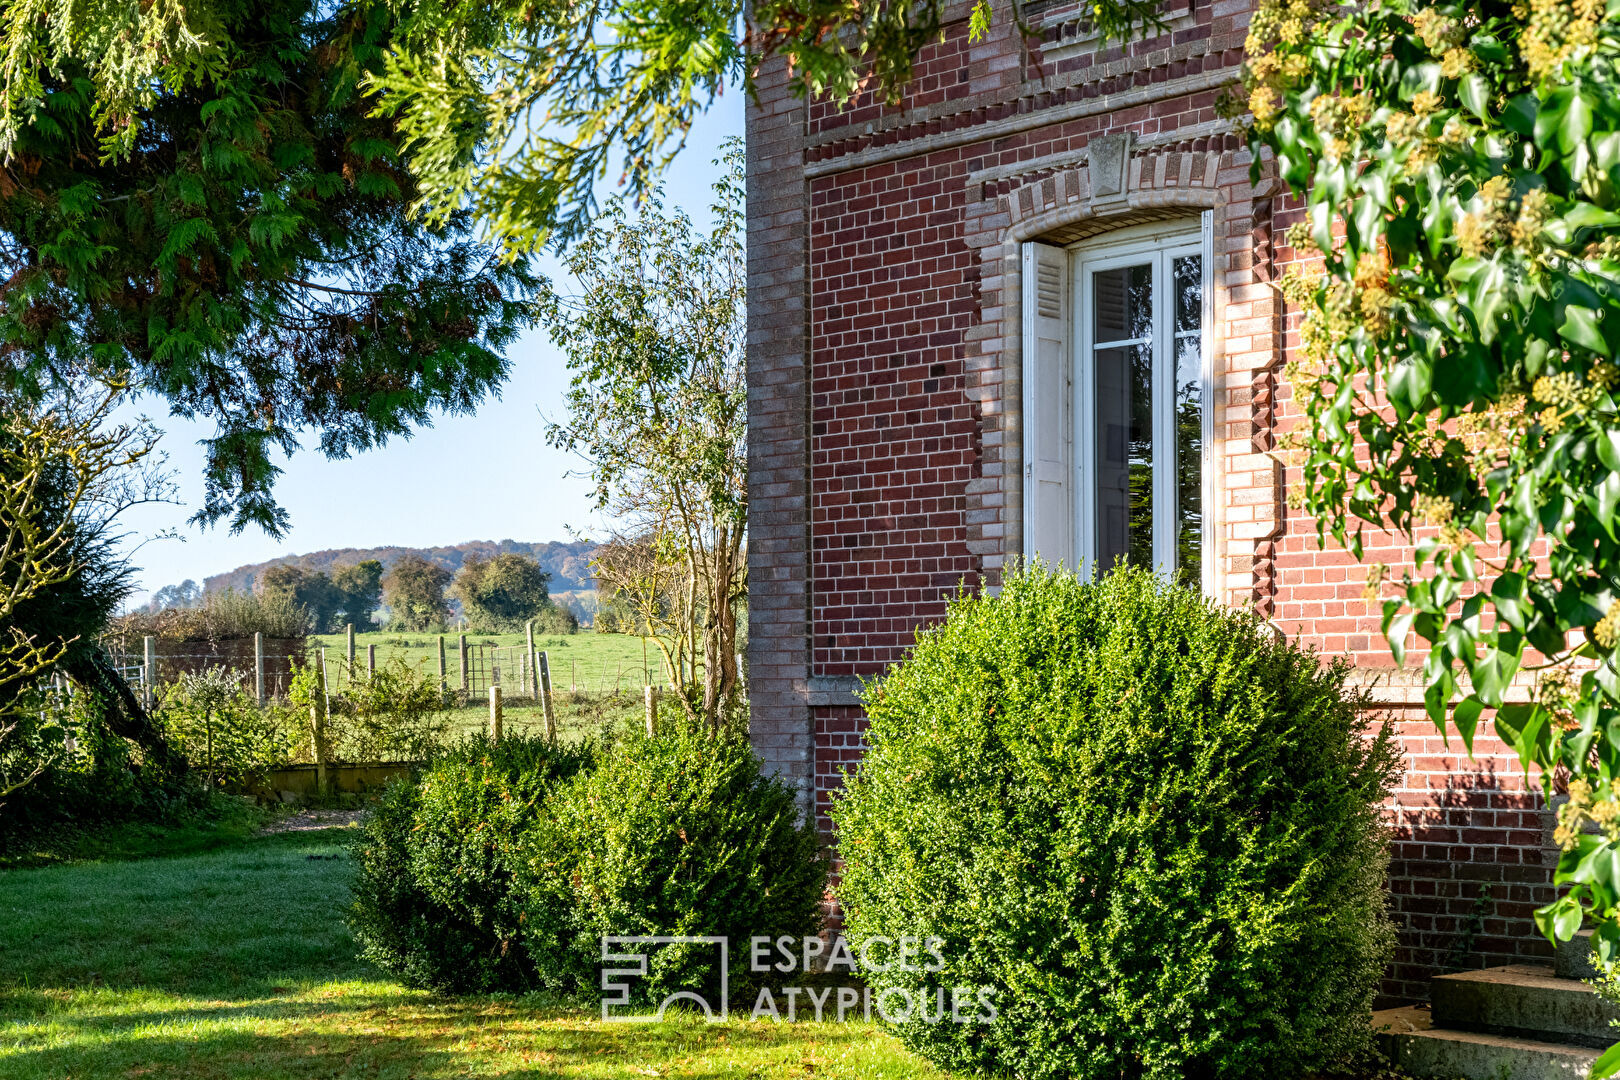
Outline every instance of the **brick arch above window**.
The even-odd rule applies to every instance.
[[[1008,555],[1023,551],[1022,294],[1020,246],[1031,239],[1066,246],[1122,228],[1212,212],[1216,434],[1219,486],[1216,496],[1218,593],[1232,605],[1248,604],[1269,617],[1276,588],[1274,557],[1284,513],[1281,469],[1269,456],[1275,419],[1275,383],[1283,346],[1282,305],[1271,283],[1270,220],[1275,182],[1250,185],[1246,151],[1173,149],[1139,153],[1127,135],[1095,138],[1085,161],[1042,170],[1038,162],[1021,175],[1004,167],[983,178],[984,199],[967,209],[968,242],[980,252],[980,324],[969,332],[970,389],[980,412],[982,454],[979,474],[968,491],[970,545],[993,583]]]

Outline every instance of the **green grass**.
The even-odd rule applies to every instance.
[[[536,647],[547,651],[555,693],[567,691],[572,681],[593,694],[608,692],[617,684],[622,691],[639,695],[642,681],[643,660],[654,682],[661,681],[661,662],[656,646],[637,637],[617,634],[600,634],[587,630],[571,635],[537,636]],[[398,658],[429,671],[437,671],[439,634],[373,632],[356,634],[356,661],[363,667],[368,645],[376,645],[379,664]],[[309,640],[310,648],[326,647],[331,660],[343,656],[346,649],[345,634],[312,635]],[[520,646],[526,643],[524,633],[507,634],[468,634],[469,644],[492,643],[501,646]],[[445,634],[448,678],[452,688],[459,684],[458,634]]]
[[[595,736],[608,724],[642,715],[643,670],[657,683],[663,682],[657,647],[646,642],[644,669],[642,638],[584,631],[571,635],[537,637],[536,647],[547,651],[551,668],[555,711],[560,737],[567,739]],[[368,645],[376,645],[379,666],[398,658],[419,669],[437,673],[439,635],[375,632],[356,634],[356,665],[365,665]],[[503,711],[503,728],[509,733],[538,734],[544,731],[543,711],[525,694],[509,688]],[[488,729],[489,701],[482,693],[475,693],[469,702],[451,713],[451,736]],[[328,648],[329,665],[346,654],[346,637],[342,633],[311,636],[310,648]],[[458,635],[446,634],[448,684],[454,690],[459,684]],[[468,634],[469,643],[490,643],[507,647],[525,645],[525,634]]]
[[[638,1077],[875,1080],[945,1080],[870,1025],[732,1023],[712,1025],[685,1018],[658,1024],[602,1024],[592,1010],[503,997],[451,998],[405,989],[359,959],[342,921],[351,869],[342,830],[258,838],[206,854],[0,872],[0,1071],[7,1080],[152,1076],[182,1080],[241,1080],[282,1077],[357,1078],[522,1077],[602,1080]]]
[[[13,832],[0,847],[0,870],[94,860],[124,860],[203,853],[248,842],[270,813],[234,796],[222,795],[177,821],[160,822],[133,820],[86,827],[64,822],[32,832]]]

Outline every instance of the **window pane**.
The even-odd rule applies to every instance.
[[[1094,273],[1094,326],[1093,343],[1100,344],[1150,337],[1152,332],[1151,264],[1128,267]]]
[[[1175,393],[1177,520],[1177,580],[1196,589],[1201,583],[1201,554],[1203,535],[1202,504],[1202,378],[1201,338],[1202,290],[1201,258],[1195,256],[1174,259],[1176,310],[1176,376]]]
[[[1175,331],[1179,333],[1201,329],[1203,280],[1200,256],[1189,256],[1175,259],[1173,267],[1175,304]]]
[[[1177,340],[1175,420],[1177,440],[1176,455],[1176,481],[1179,518],[1177,540],[1177,580],[1196,589],[1201,581],[1201,555],[1203,535],[1202,504],[1202,367],[1199,337],[1191,336]]]
[[[1095,427],[1098,439],[1096,454],[1098,478],[1096,511],[1098,568],[1103,571],[1111,569],[1119,558],[1143,567],[1152,567],[1153,482],[1152,455],[1152,346],[1144,344],[1097,350],[1094,354],[1097,392]]]

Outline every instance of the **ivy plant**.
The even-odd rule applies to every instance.
[[[1361,559],[1367,530],[1389,530],[1413,542],[1410,566],[1370,565],[1367,597],[1382,602],[1384,632],[1398,661],[1412,642],[1422,646],[1428,716],[1471,749],[1478,726],[1490,721],[1551,795],[1555,776],[1568,775],[1571,801],[1560,813],[1559,897],[1536,914],[1543,932],[1567,941],[1589,916],[1605,962],[1620,956],[1620,494],[1620,0],[1487,0],[1465,4],[1394,0],[1352,6],[1316,0],[1263,0],[1251,24],[1242,101],[1258,179],[1265,155],[1307,208],[1286,239],[1317,257],[1283,278],[1283,294],[1303,311],[1299,352],[1284,370],[1303,421],[1280,441],[1280,454],[1292,468],[1290,502],[1315,516],[1319,541],[1331,537]],[[1602,1076],[1620,1071],[1620,1055],[1605,1055]]]

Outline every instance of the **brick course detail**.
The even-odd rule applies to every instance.
[[[1423,998],[1431,974],[1548,955],[1529,914],[1552,895],[1542,851],[1543,809],[1511,750],[1483,733],[1471,761],[1423,716],[1421,686],[1392,668],[1376,612],[1360,598],[1365,573],[1345,552],[1317,549],[1313,524],[1285,508],[1287,475],[1272,454],[1276,435],[1299,421],[1278,373],[1297,336],[1297,314],[1285,311],[1274,284],[1294,255],[1279,239],[1301,212],[1215,111],[1219,94],[1236,80],[1250,0],[1190,4],[1159,39],[1101,51],[1085,37],[1081,4],[1049,5],[1034,15],[1042,37],[1023,43],[1001,9],[986,40],[967,42],[968,2],[951,5],[947,38],[919,54],[916,82],[900,107],[861,97],[845,106],[795,97],[780,59],[764,63],[749,114],[750,675],[753,741],[768,767],[789,778],[829,839],[828,797],[863,750],[857,682],[901,658],[918,628],[940,619],[953,589],[994,583],[1007,557],[1022,552],[1021,243],[1070,244],[1129,225],[1210,215],[1213,227],[1216,595],[1252,609],[1295,640],[1352,660],[1397,725],[1409,769],[1391,803],[1390,895],[1401,944],[1384,989],[1391,998]],[[1129,154],[1124,191],[1091,190],[1089,147],[1101,136],[1125,136]],[[1410,556],[1392,540],[1367,556],[1395,564]]]

